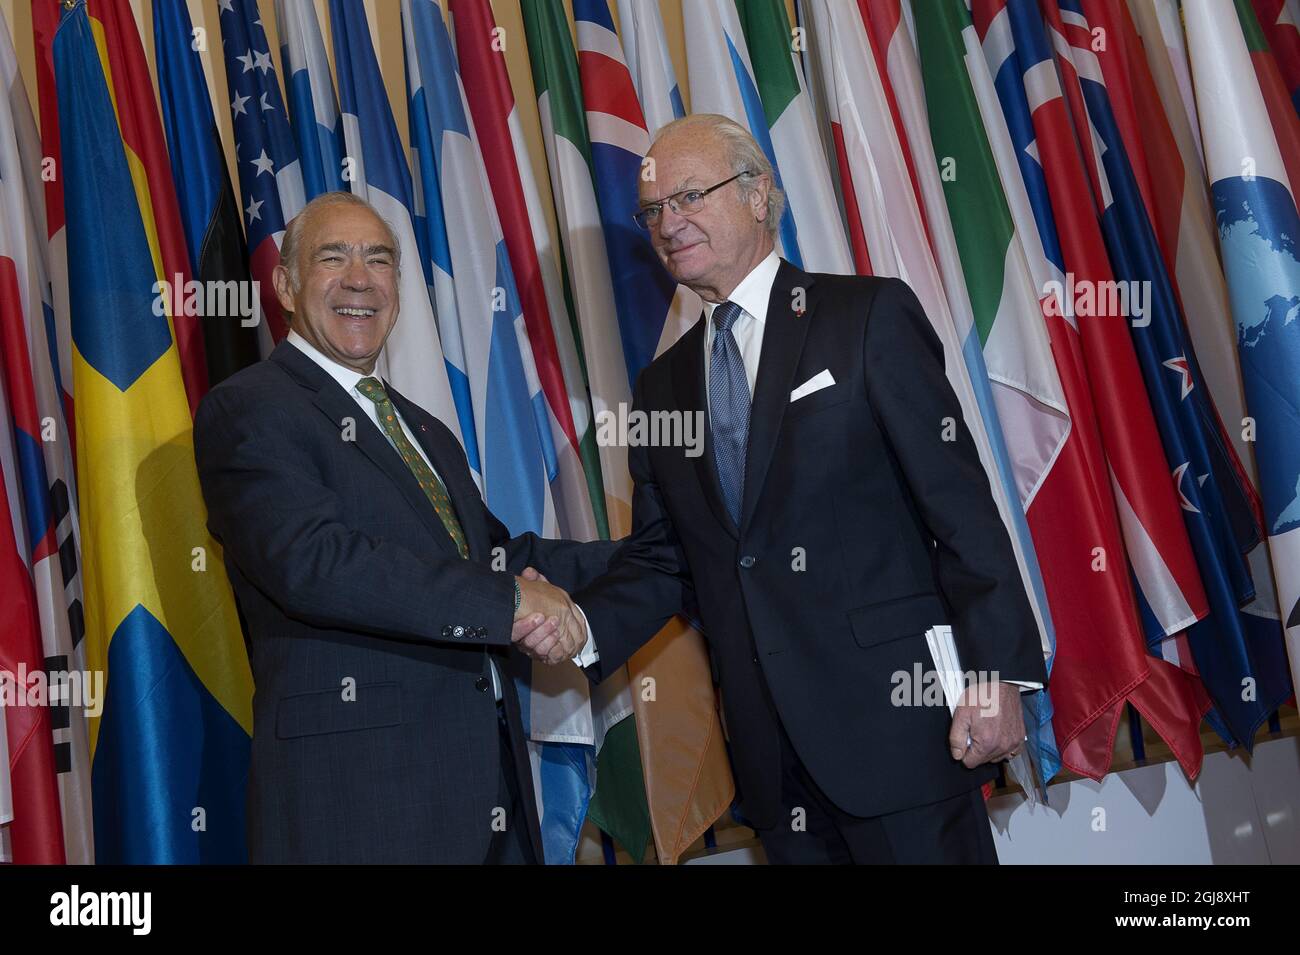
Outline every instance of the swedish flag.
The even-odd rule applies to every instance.
[[[80,0],[65,11],[54,45],[65,197],[75,392],[77,396],[77,463],[83,534],[87,667],[106,673],[104,711],[91,725],[92,781],[98,863],[245,862],[244,802],[251,729],[251,679],[232,594],[216,543],[209,536],[193,455],[191,421],[173,327],[166,313],[153,307],[161,260],[155,230],[146,227],[148,187],[139,158],[124,144],[110,90],[103,33]]]

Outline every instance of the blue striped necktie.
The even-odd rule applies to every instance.
[[[746,373],[738,345],[730,329],[744,311],[737,304],[729,301],[717,305],[712,314],[715,331],[710,354],[709,377],[709,403],[715,465],[725,504],[735,524],[739,528],[751,398]]]

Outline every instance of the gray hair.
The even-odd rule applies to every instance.
[[[395,231],[392,226],[373,205],[361,197],[346,191],[334,191],[321,194],[310,201],[303,208],[287,225],[280,248],[280,259],[287,269],[291,287],[295,293],[300,289],[299,247],[304,229],[311,216],[326,208],[339,205],[352,205],[366,208],[378,218],[388,235],[389,242],[394,251],[396,268],[400,277],[401,246]]]
[[[742,201],[747,202],[757,190],[757,180],[765,175],[769,184],[767,199],[767,214],[764,224],[770,234],[776,234],[785,205],[785,193],[779,186],[771,163],[758,143],[748,130],[728,117],[719,114],[695,113],[669,122],[656,131],[652,145],[656,144],[669,135],[699,127],[713,133],[725,148],[728,162],[733,174],[747,173],[736,180]]]

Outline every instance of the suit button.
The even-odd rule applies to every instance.
[[[444,639],[448,639],[452,637],[453,633],[452,627],[448,625],[442,628],[441,634]]]
[[[475,683],[475,687],[478,691],[483,692],[487,691],[490,685],[489,678],[480,676]]]
[[[750,555],[745,555],[741,557],[739,562],[741,567],[747,569],[752,568],[756,562],[756,558]]]
[[[487,629],[484,627],[480,627],[475,631],[475,635],[480,639],[486,639],[487,635]]]
[[[456,639],[465,636],[465,628],[461,625],[456,625],[453,629],[453,635]]]

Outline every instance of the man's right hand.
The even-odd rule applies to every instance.
[[[556,664],[575,657],[586,643],[586,629],[578,612],[567,593],[551,584],[538,574],[516,577],[522,599],[512,629],[512,640],[517,648],[529,656],[549,664]]]

